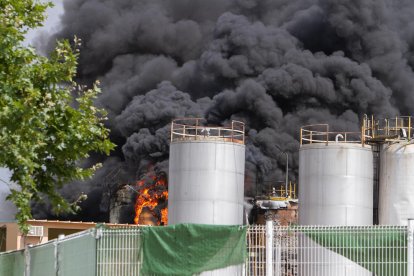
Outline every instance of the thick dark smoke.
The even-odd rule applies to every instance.
[[[70,184],[65,191],[70,197],[81,191],[91,195],[83,208],[92,214],[107,214],[108,197],[121,182],[135,181],[148,170],[168,172],[169,136],[169,124],[174,117],[205,117],[208,123],[222,125],[234,119],[245,121],[247,128],[247,193],[254,193],[254,177],[259,171],[269,179],[283,179],[284,157],[275,147],[275,143],[290,154],[291,179],[295,180],[298,164],[299,126],[314,123],[328,123],[338,130],[358,131],[362,114],[392,115],[412,113],[414,104],[414,54],[414,2],[410,0],[391,1],[379,0],[209,0],[64,0],[63,30],[58,34],[57,38],[70,38],[76,35],[83,39],[78,79],[87,84],[96,79],[101,79],[103,92],[96,104],[107,109],[112,138],[119,146],[110,158],[95,157],[104,163],[104,167],[91,182]],[[37,214],[46,216],[38,207]],[[94,215],[80,215],[87,218]]]

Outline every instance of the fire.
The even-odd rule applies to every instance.
[[[141,213],[143,212],[144,208],[150,212],[157,221],[157,225],[161,224],[166,225],[168,221],[168,209],[166,205],[168,199],[167,182],[165,175],[153,176],[148,179],[137,181],[137,189],[139,193],[136,199],[135,208],[135,214],[134,223],[139,224]]]
[[[161,210],[161,222],[165,225],[169,224],[168,223],[168,208],[165,208]]]

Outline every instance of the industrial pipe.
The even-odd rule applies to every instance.
[[[285,175],[286,173],[285,180],[285,186],[286,198],[288,198],[288,176],[289,164],[289,160],[288,153],[283,151],[278,145],[274,144],[274,145],[281,153],[285,154],[286,158],[286,171]]]
[[[341,134],[337,134],[335,138],[335,142],[338,143],[339,142],[339,138],[343,139],[345,137]]]
[[[267,220],[266,223],[266,271],[266,276],[274,276],[273,271],[273,220]]]

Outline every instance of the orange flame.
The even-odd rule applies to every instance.
[[[169,224],[168,223],[168,208],[165,208],[161,210],[161,222],[165,225]]]
[[[138,181],[137,183],[139,194],[136,199],[135,208],[135,214],[134,223],[137,224],[139,223],[141,214],[144,208],[150,212],[158,220],[157,225],[161,224],[166,225],[168,220],[168,211],[167,207],[164,208],[157,212],[156,208],[160,202],[166,202],[168,199],[167,183],[166,178],[162,176],[160,177],[153,176],[151,179],[151,184],[148,185],[145,180]]]

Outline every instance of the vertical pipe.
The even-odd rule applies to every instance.
[[[398,134],[397,132],[398,130],[398,117],[396,117],[395,120],[395,133]]]
[[[272,264],[273,256],[273,221],[271,220],[267,220],[266,223],[266,276],[273,276],[273,268]]]
[[[242,134],[243,140],[243,144],[245,144],[245,125],[243,124],[242,130],[243,128]]]
[[[374,123],[374,118],[372,114],[371,119],[371,124],[372,138],[375,138]]]
[[[389,137],[390,134],[390,120],[387,119],[387,131]]]
[[[385,135],[388,136],[389,134],[389,130],[388,119],[385,119]]]
[[[288,196],[288,178],[289,162],[289,158],[288,153],[285,152],[286,156],[286,168],[285,185],[286,199]]]
[[[197,119],[196,119],[195,134],[195,140],[197,140],[198,136],[198,124],[199,120]]]
[[[170,142],[171,141],[172,143],[173,138],[174,124],[174,120],[171,125]]]
[[[294,197],[297,198],[296,189],[297,182],[295,182],[293,186],[293,189]]]
[[[364,117],[361,130],[361,141],[363,148],[365,144],[365,117]]]
[[[408,119],[408,141],[412,140],[411,139],[411,116],[409,116]]]
[[[362,146],[366,145],[365,144],[366,134],[367,134],[366,132],[367,128],[366,130],[367,122],[367,115],[365,114],[363,118],[361,133],[361,138]]]
[[[231,127],[232,125],[231,134],[231,142],[233,142],[234,130],[234,121],[232,121]]]
[[[408,231],[407,254],[407,276],[414,276],[413,260],[414,256],[414,241],[413,237],[414,233],[414,219],[409,219],[408,222]]]

